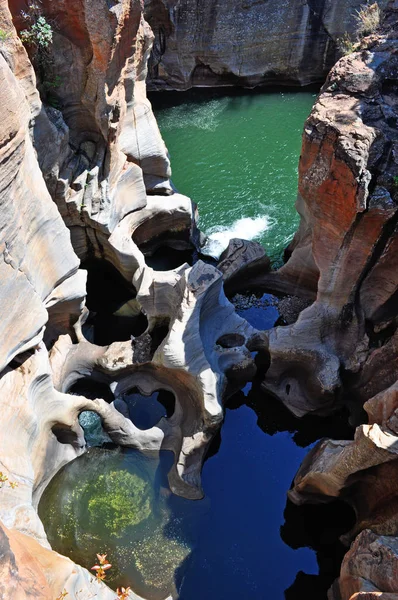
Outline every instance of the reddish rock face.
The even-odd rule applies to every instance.
[[[314,304],[302,313],[295,325],[270,331],[271,364],[263,386],[279,397],[298,416],[310,411],[321,412],[331,410],[349,394],[354,401],[362,402],[390,385],[398,376],[395,345],[390,339],[395,330],[397,288],[398,284],[396,225],[398,218],[398,188],[395,182],[398,172],[398,153],[394,150],[398,142],[395,124],[398,118],[396,52],[395,42],[378,38],[371,47],[341,59],[332,70],[305,125],[299,171],[299,210],[302,217],[300,228],[292,245],[292,256],[274,279],[290,284],[293,293],[313,292],[317,296]],[[375,365],[387,364],[388,359],[389,373],[376,372]],[[394,26],[394,11],[389,14],[389,28]],[[310,375],[300,376],[300,371]]]
[[[299,293],[306,286],[314,291],[316,299],[293,326],[272,330],[269,336],[270,367],[265,378],[264,387],[280,397],[293,412],[300,416],[312,411],[325,414],[344,402],[350,407],[355,419],[364,404],[370,423],[358,426],[354,441],[322,440],[307,456],[297,474],[289,496],[295,503],[328,501],[333,498],[343,499],[355,509],[356,525],[342,539],[350,548],[343,562],[340,577],[329,593],[330,600],[395,600],[398,596],[397,560],[398,542],[398,394],[398,332],[397,310],[398,288],[398,136],[397,132],[398,114],[398,4],[391,1],[382,33],[362,42],[360,51],[341,59],[332,70],[305,125],[299,172],[299,206],[302,222],[292,246],[292,257],[279,272],[278,277],[295,284]]]

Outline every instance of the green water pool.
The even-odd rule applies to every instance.
[[[316,97],[316,91],[271,91],[253,92],[231,91],[222,97],[218,91],[203,89],[184,94],[172,93],[153,94],[150,99],[163,137],[170,153],[172,168],[172,180],[178,191],[191,197],[199,209],[199,226],[209,237],[208,251],[217,256],[233,237],[256,240],[262,243],[273,260],[278,261],[297,228],[299,219],[294,207],[297,191],[297,172],[303,126]]]

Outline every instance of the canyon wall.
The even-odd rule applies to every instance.
[[[52,551],[36,510],[43,490],[58,470],[88,449],[78,417],[85,410],[96,412],[114,444],[145,450],[171,450],[176,458],[168,476],[172,492],[188,498],[202,498],[201,467],[208,445],[223,421],[222,400],[252,377],[256,368],[250,352],[262,341],[257,332],[238,316],[223,293],[221,272],[200,261],[190,268],[196,238],[195,213],[190,199],[175,192],[170,183],[170,163],[145,92],[146,65],[153,37],[144,17],[140,0],[80,0],[76,2],[43,0],[37,9],[54,30],[52,44],[44,49],[38,44],[22,45],[17,33],[35,23],[20,14],[28,6],[18,0],[0,1],[0,245],[1,297],[0,401],[2,416],[0,428],[0,507],[1,599],[58,598],[63,592],[72,598],[115,598],[115,594],[81,567]],[[173,393],[175,400],[174,413],[143,432],[132,423],[122,396],[134,387],[147,397],[160,388]],[[104,273],[111,268],[123,290],[123,303],[108,309],[106,318],[123,320],[122,334],[111,331],[110,339],[99,341],[97,312],[85,307],[86,279],[93,276],[93,264],[103,270],[103,282],[94,300],[105,302],[115,294]],[[152,256],[166,247],[177,255],[177,263],[158,270]],[[101,385],[104,392],[93,399],[75,391],[79,382]]]
[[[346,32],[352,33],[356,28],[355,14],[363,2],[359,0],[312,0],[307,2],[299,0],[214,0],[145,0],[145,15],[155,35],[154,47],[149,65],[148,89],[153,90],[185,90],[197,86],[223,86],[234,85],[252,87],[259,85],[306,85],[314,82],[323,81],[337,57],[336,41]],[[382,8],[387,2],[383,0],[379,4]]]
[[[191,499],[203,497],[200,475],[205,454],[223,419],[223,401],[257,374],[253,352],[263,353],[264,390],[278,396],[298,417],[310,412],[327,414],[344,404],[350,408],[353,421],[359,422],[364,401],[370,423],[360,425],[354,442],[321,442],[304,462],[289,496],[297,503],[343,497],[355,507],[358,522],[346,541],[355,540],[343,564],[341,578],[331,593],[336,600],[382,593],[393,599],[396,594],[395,458],[397,443],[397,237],[398,205],[397,1],[391,2],[383,33],[363,41],[357,52],[340,60],[331,72],[305,126],[297,208],[302,216],[300,228],[289,249],[290,259],[281,270],[255,278],[256,285],[305,296],[313,301],[294,324],[259,333],[237,315],[224,294],[222,272],[200,261],[190,266],[198,234],[191,200],[172,189],[169,159],[145,92],[146,65],[153,40],[140,0],[42,0],[40,11],[54,27],[53,43],[43,59],[32,46],[24,48],[17,35],[26,25],[23,0],[0,0],[0,189],[2,340],[0,347],[0,472],[9,478],[0,488],[1,597],[16,599],[41,597],[53,600],[65,590],[72,597],[115,598],[115,594],[80,567],[51,550],[36,510],[42,493],[57,470],[87,450],[78,415],[85,410],[96,412],[114,444],[140,449],[171,450],[175,456],[168,480],[172,492]],[[329,2],[321,5],[251,2],[229,8],[227,3],[193,14],[189,3],[146,2],[146,13],[155,28],[154,66],[162,49],[155,85],[162,88],[164,72],[169,87],[183,89],[192,85],[258,84],[277,80],[302,84],[322,77],[334,51],[333,41],[356,6]],[[125,336],[98,343],[96,312],[86,307],[86,279],[92,277],[93,265],[115,270],[127,295],[123,304],[107,312],[127,318]],[[141,432],[128,417],[123,394],[136,387],[146,396],[161,388],[175,395],[174,415]],[[93,399],[75,391],[80,382],[100,384],[107,392]],[[159,269],[154,257],[166,249],[179,255],[178,264]],[[268,32],[266,56],[278,56],[273,65],[258,60],[265,26]],[[189,56],[177,55],[179,30],[195,49]],[[224,275],[233,283],[239,265],[224,257]],[[267,8],[266,27],[254,12]],[[216,32],[214,44],[204,39],[206,32]],[[105,282],[99,296],[113,296]],[[268,260],[252,255],[268,271]],[[309,53],[315,52],[320,61],[310,64]],[[254,45],[245,47],[242,31]],[[216,61],[204,57],[209,48]]]
[[[390,2],[381,31],[361,41],[355,52],[343,58],[333,67],[305,125],[299,171],[299,191],[297,205],[301,218],[300,228],[289,249],[290,259],[275,276],[303,295],[313,296],[313,304],[303,311],[294,325],[276,328],[269,332],[270,367],[265,376],[263,388],[276,395],[299,417],[309,413],[329,414],[343,405],[349,408],[352,423],[358,425],[354,441],[321,440],[308,455],[300,468],[289,496],[294,503],[332,502],[336,498],[346,501],[355,510],[356,524],[341,540],[348,546],[340,577],[330,592],[330,599],[337,600],[385,598],[398,598],[398,581],[396,573],[398,525],[396,480],[398,467],[397,452],[398,310],[398,151],[398,3]]]

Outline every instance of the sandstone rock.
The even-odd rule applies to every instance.
[[[396,599],[398,589],[397,572],[397,539],[385,536],[377,536],[369,530],[365,530],[357,538],[343,561],[340,583],[341,596],[342,600],[367,598],[367,593],[372,600],[374,596],[378,598]],[[358,591],[363,593],[355,595]]]
[[[172,492],[193,499],[202,497],[201,468],[207,450],[223,419],[223,399],[257,372],[251,353],[260,344],[261,334],[238,316],[224,294],[221,272],[199,261],[191,268],[186,260],[164,272],[147,265],[148,257],[166,245],[177,251],[193,249],[194,215],[190,199],[170,191],[168,156],[145,94],[146,66],[152,35],[142,16],[142,4],[137,0],[119,0],[111,5],[104,0],[82,0],[76,4],[43,0],[42,9],[47,18],[57,23],[50,68],[60,74],[62,82],[56,93],[59,110],[41,103],[32,66],[15,32],[5,0],[0,3],[0,25],[8,31],[7,52],[0,51],[0,117],[0,219],[2,254],[0,294],[4,310],[0,351],[0,393],[2,412],[0,431],[0,470],[19,486],[1,488],[0,506],[2,565],[2,598],[47,597],[53,599],[65,589],[70,596],[110,598],[115,594],[80,567],[51,551],[37,509],[41,494],[58,469],[86,451],[86,442],[78,418],[82,411],[96,412],[113,443],[139,449],[170,449],[176,457],[168,478]],[[145,312],[148,329],[138,338],[99,347],[84,338],[84,325],[90,311],[84,308],[86,272],[78,269],[79,259],[99,259],[114,264],[129,293],[111,314],[127,319]],[[121,408],[120,396],[135,386],[147,395],[162,387],[175,395],[175,411],[148,430],[140,431]],[[66,393],[83,377],[107,387],[103,398]],[[236,334],[241,343],[232,347],[220,346],[216,340]],[[23,27],[18,17],[21,4],[15,0],[9,2],[17,28]],[[37,80],[44,100],[43,81]],[[116,403],[105,402],[113,393]]]
[[[263,247],[256,242],[237,239],[231,239],[227,247],[223,252],[220,257],[217,267],[223,274],[224,285],[226,292],[230,295],[235,293],[240,290],[244,291],[252,288],[251,279],[260,273],[266,273],[271,270],[270,260],[266,255]]]
[[[278,273],[273,274],[276,289],[286,287],[288,281],[292,293],[304,296],[303,285],[311,294],[316,284],[316,301],[304,311],[292,326],[274,329],[269,336],[271,363],[263,386],[276,395],[298,416],[310,411],[322,413],[332,410],[351,392],[351,405],[359,405],[393,383],[398,378],[396,343],[396,269],[390,267],[395,263],[396,228],[398,199],[394,182],[398,169],[396,154],[391,150],[397,142],[396,129],[391,125],[398,114],[392,77],[396,77],[394,44],[379,37],[377,42],[373,39],[371,50],[364,50],[342,58],[331,71],[304,129],[302,151],[299,168],[299,208],[302,224],[291,248],[291,257]]]
[[[346,31],[352,32],[355,27],[354,13],[361,3],[355,0],[318,1],[307,4],[292,0],[282,3],[276,1],[256,0],[233,2],[212,2],[205,0],[198,5],[192,0],[166,2],[162,0],[145,0],[145,15],[155,34],[154,48],[151,59],[149,85],[150,89],[173,89],[184,90],[194,86],[212,86],[241,85],[249,87],[268,83],[302,85],[324,79],[336,57],[336,40]],[[378,2],[383,7],[387,2]]]

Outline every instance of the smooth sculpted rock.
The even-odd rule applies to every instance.
[[[226,292],[230,295],[242,290],[245,291],[252,288],[252,280],[257,275],[267,273],[271,268],[270,260],[267,256],[264,249],[259,243],[235,238],[230,240],[228,246],[223,252],[220,257],[217,267],[223,274],[224,285]]]
[[[356,25],[354,14],[361,4],[360,0],[319,0],[309,3],[292,0],[283,2],[264,0],[202,0],[199,5],[195,0],[145,0],[145,15],[155,34],[155,40],[150,63],[149,88],[154,90],[171,89],[184,90],[196,86],[216,86],[237,85],[250,87],[266,84],[304,85],[323,80],[336,58],[336,40],[347,31],[352,33]],[[387,3],[383,1],[378,3],[382,7]]]
[[[0,54],[0,70],[2,83],[0,91],[0,118],[2,123],[0,153],[1,170],[0,183],[0,298],[3,311],[0,328],[3,341],[0,346],[0,372],[16,354],[38,345],[43,336],[44,328],[50,316],[46,308],[52,305],[53,309],[67,297],[75,299],[78,306],[82,304],[85,291],[85,281],[77,276],[79,262],[72,249],[69,235],[43,181],[29,134],[29,124],[31,117],[29,102],[20,83],[2,54]],[[54,246],[55,237],[59,242]]]
[[[224,293],[221,272],[200,261],[190,267],[197,232],[191,200],[171,189],[169,159],[145,93],[146,64],[153,36],[144,19],[140,0],[80,0],[76,3],[43,0],[38,8],[54,27],[53,43],[48,50],[48,72],[44,74],[31,47],[30,60],[16,33],[26,26],[19,13],[26,7],[18,1],[0,2],[0,22],[5,34],[0,44],[0,262],[2,314],[0,352],[0,472],[10,480],[0,487],[0,537],[1,571],[0,594],[5,600],[43,597],[54,600],[64,591],[72,598],[114,598],[114,593],[79,566],[52,551],[37,510],[42,493],[59,469],[86,451],[87,443],[78,416],[87,411],[96,415],[97,424],[115,444],[148,451],[171,450],[175,458],[168,477],[171,491],[189,499],[202,498],[201,469],[209,444],[223,422],[223,401],[252,378],[257,370],[251,352],[267,347],[265,337],[237,315]],[[123,397],[136,388],[146,397],[161,389],[174,395],[174,410],[149,429],[142,430],[131,420]],[[96,526],[106,516],[108,504],[114,509],[113,521],[103,525],[112,531],[141,518],[138,514],[126,517],[126,499],[120,504],[107,493],[109,485],[120,491],[123,483],[116,472],[109,481],[98,479],[97,500],[93,510]],[[101,346],[93,343],[92,329],[105,315],[129,324],[136,335],[108,338]],[[95,312],[84,306],[87,271],[79,269],[79,258],[87,264],[89,287],[98,259],[103,267],[104,308],[98,298]],[[126,487],[136,495],[141,516],[148,510],[144,489],[138,480],[129,480]],[[173,250],[176,264],[155,262],[156,252],[164,259]],[[47,84],[57,75],[59,83],[49,95]],[[84,380],[82,396],[72,387]],[[135,319],[141,320],[137,332],[130,323]],[[174,561],[168,562],[171,580]],[[232,338],[238,343],[217,343]],[[152,546],[141,550],[153,553]]]

